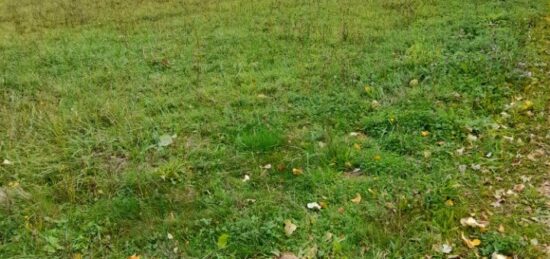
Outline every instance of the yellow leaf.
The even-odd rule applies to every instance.
[[[430,132],[428,131],[421,131],[421,136],[423,137],[425,137],[429,136]]]
[[[286,235],[289,236],[293,234],[293,233],[297,228],[297,226],[295,224],[294,225],[290,219],[284,221],[284,230]]]
[[[500,233],[504,233],[505,231],[505,229],[503,225],[501,225],[503,224],[499,225],[498,230]]]
[[[359,204],[361,202],[361,198],[362,199],[360,194],[358,193],[357,193],[355,198],[354,198],[350,201],[356,204]]]
[[[296,175],[301,175],[303,173],[303,169],[299,168],[293,168],[292,171],[293,174]]]
[[[464,233],[461,233],[461,237],[463,241],[466,245],[468,248],[472,249],[480,245],[481,243],[482,242],[478,239],[471,240],[464,236]]]
[[[129,255],[128,259],[140,259],[140,256],[135,254],[130,256]]]
[[[450,199],[446,201],[445,204],[445,205],[450,206],[448,207],[454,206],[454,201]]]

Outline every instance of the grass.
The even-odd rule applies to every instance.
[[[0,258],[123,258],[134,254],[146,258],[266,258],[289,252],[305,258],[446,258],[436,247],[446,243],[453,247],[451,254],[469,258],[497,253],[524,258],[545,258],[550,242],[548,231],[548,172],[549,96],[548,49],[550,26],[547,0],[482,1],[384,0],[306,1],[284,0],[243,1],[165,0],[136,1],[122,0],[80,0],[24,1],[0,0],[0,158],[5,161],[0,167]],[[500,207],[492,207],[497,189],[512,189],[522,182],[526,188],[508,196]],[[460,226],[460,219],[471,216],[491,222],[483,231]],[[461,233],[482,243],[471,250],[461,241]],[[284,235],[284,222],[290,219],[298,228],[291,236]],[[306,203],[317,202],[324,207],[319,211],[307,210]],[[360,203],[350,202],[359,193]]]

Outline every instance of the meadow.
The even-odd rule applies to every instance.
[[[471,258],[548,258],[550,251],[550,2],[541,0],[95,0],[0,0],[0,243],[0,258]]]

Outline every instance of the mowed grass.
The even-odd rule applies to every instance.
[[[543,0],[484,1],[472,0],[317,0],[221,0],[92,1],[78,0],[26,1],[0,0],[0,161],[0,258],[124,258],[133,254],[146,258],[267,258],[290,252],[305,258],[446,258],[439,248],[443,243],[453,246],[451,254],[469,258],[496,253],[523,258],[544,258],[548,243],[548,198],[539,186],[548,180],[548,62],[548,2]],[[491,222],[485,230],[462,227],[459,219],[471,216]],[[516,184],[526,185],[495,208],[495,191],[513,189]],[[467,248],[460,235],[482,242],[475,248]],[[289,220],[298,227],[289,237],[284,230],[284,221]],[[312,201],[324,206],[319,212],[305,208]],[[359,193],[361,201],[351,202]]]

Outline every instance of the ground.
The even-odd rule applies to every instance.
[[[464,258],[491,257],[547,258],[549,249],[550,145],[550,29],[549,2],[544,0],[369,0],[139,0],[50,0],[0,0],[0,225],[0,258],[257,258]]]

